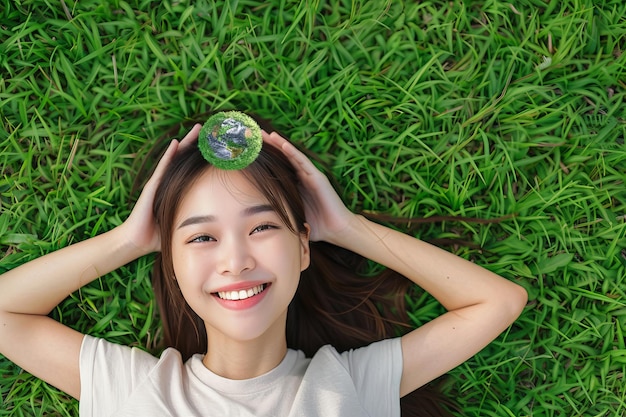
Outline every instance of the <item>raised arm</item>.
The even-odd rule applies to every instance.
[[[351,213],[343,204],[324,175],[299,151],[276,133],[264,134],[265,141],[283,150],[297,170],[307,211],[307,220],[311,227],[311,239],[327,241],[350,250],[396,271],[402,274],[435,297],[448,312],[402,337],[403,363],[403,374],[401,382],[401,397],[443,374],[471,357],[493,340],[518,317],[526,303],[527,295],[523,288],[481,267],[437,247],[370,221],[361,216]]]
[[[47,316],[68,295],[97,278],[120,267],[137,258],[160,249],[159,235],[152,216],[152,204],[155,192],[165,168],[179,147],[178,141],[172,141],[147,184],[128,219],[121,225],[110,231],[31,261],[0,276],[0,352],[24,369],[78,399],[80,394],[79,356],[83,335],[55,321]],[[179,145],[184,146],[196,139],[200,126],[196,125]]]

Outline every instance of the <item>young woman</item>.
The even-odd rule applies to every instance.
[[[302,153],[276,133],[263,133],[264,147],[256,161],[241,171],[222,171],[207,164],[194,144],[201,126],[197,124],[181,142],[172,140],[126,222],[108,232],[37,259],[0,276],[0,352],[30,372],[80,400],[81,415],[272,416],[400,416],[400,399],[476,354],[519,316],[528,298],[523,288],[459,257],[356,215],[346,208],[326,178]],[[76,332],[46,316],[67,295],[108,272],[151,252],[158,252],[153,280],[163,323],[167,348],[160,357]],[[412,282],[432,294],[448,312],[401,337],[394,337],[396,308],[391,293]],[[386,266],[390,272],[374,277],[356,277],[358,266],[350,261],[357,255]]]

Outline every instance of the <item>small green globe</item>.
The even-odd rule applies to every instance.
[[[200,131],[198,139],[198,146],[204,158],[210,163],[219,169],[230,170],[244,169],[256,159],[262,147],[262,137],[261,130],[256,121],[246,114],[236,111],[229,111],[217,113],[208,119]]]

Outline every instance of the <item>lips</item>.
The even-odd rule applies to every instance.
[[[212,294],[217,302],[222,306],[231,310],[243,311],[253,307],[260,303],[266,296],[272,284],[271,282],[266,282],[258,281],[256,282],[240,283],[231,285],[220,289]]]
[[[228,300],[235,301],[244,300],[255,296],[261,293],[267,288],[268,284],[260,284],[250,288],[237,290],[223,291],[219,291],[215,293],[220,299],[224,300]]]

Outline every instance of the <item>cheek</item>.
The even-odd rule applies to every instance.
[[[190,289],[194,288],[196,290],[202,286],[202,271],[206,271],[208,268],[207,261],[209,261],[208,257],[203,257],[193,256],[193,251],[191,251],[172,247],[172,264],[175,276],[184,295],[186,295],[186,289]]]
[[[195,264],[193,258],[180,252],[177,255],[173,250],[173,267],[177,282],[181,293],[186,302],[196,314],[202,317],[201,312],[201,307],[204,303],[205,294],[203,290],[204,281],[202,279],[202,275],[197,271],[202,268]]]
[[[280,249],[278,248],[273,252],[272,257],[273,265],[280,265],[280,266],[285,274],[292,275],[295,281],[299,280],[301,272],[308,267],[309,260],[308,253],[303,247],[299,239],[293,239],[287,244],[282,246]],[[267,257],[268,251],[265,252],[265,257]]]
[[[185,268],[187,264],[184,260],[183,253],[179,250],[173,245],[172,250],[172,264],[175,275],[178,279],[182,277],[186,274],[186,268]]]

